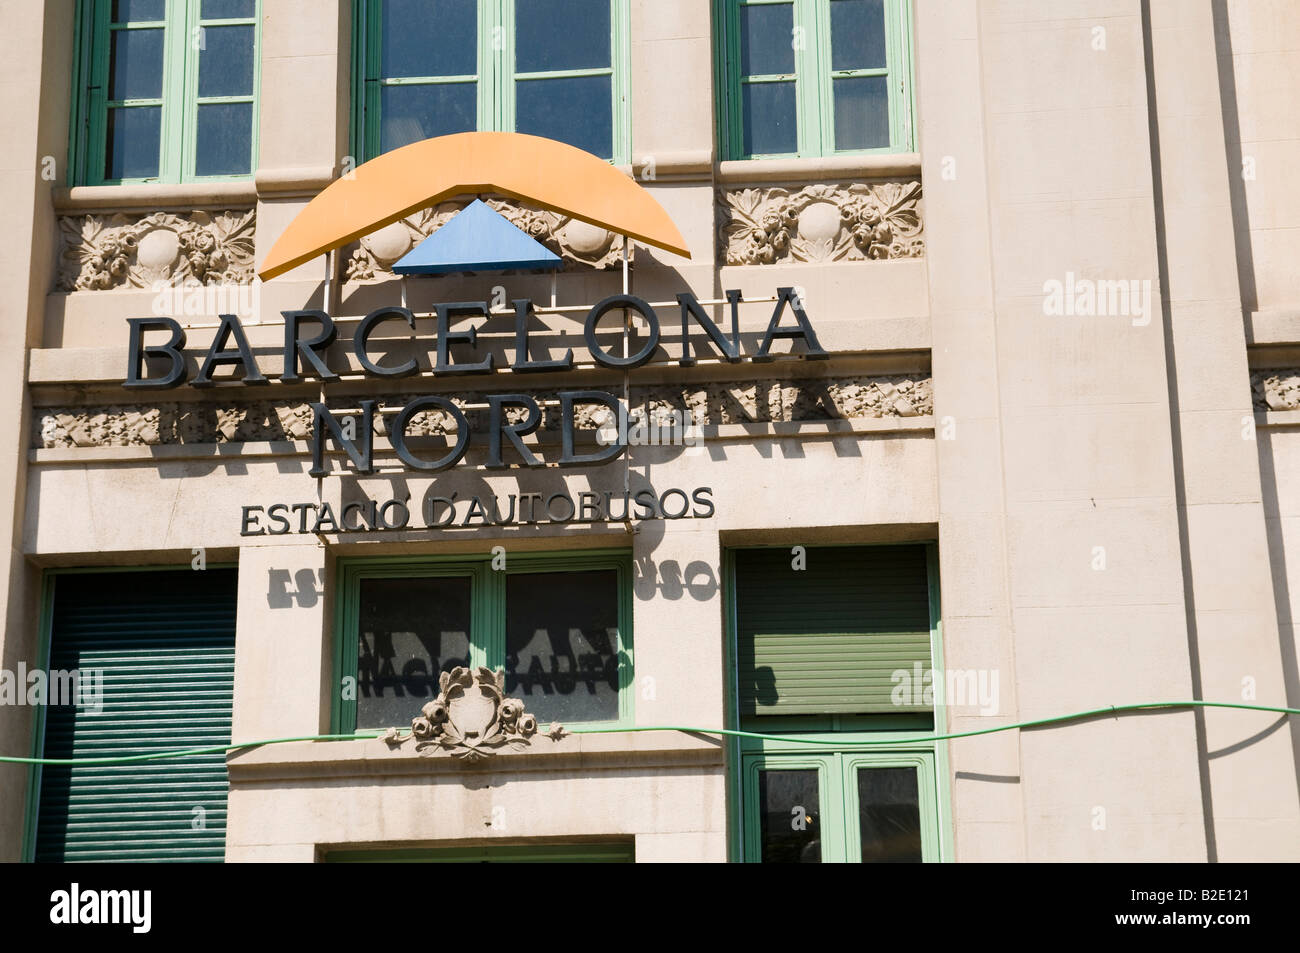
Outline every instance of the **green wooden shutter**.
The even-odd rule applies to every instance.
[[[922,672],[930,671],[930,620],[926,549],[923,545],[807,548],[805,569],[795,569],[790,548],[738,551],[735,558],[735,576],[740,715],[794,715],[929,711],[933,706],[921,703],[920,693],[898,706],[891,699],[896,671],[905,670],[912,685],[918,662]]]
[[[43,757],[59,759],[139,754],[168,749],[230,743],[236,608],[236,571],[219,569],[196,571],[184,570],[59,575],[55,582],[50,657],[51,670],[103,670],[103,706],[100,714],[72,706],[50,707],[46,716]],[[44,766],[41,775],[35,854],[38,861],[223,861],[228,783],[224,753],[170,760],[98,766]]]

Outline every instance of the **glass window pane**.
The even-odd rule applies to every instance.
[[[381,14],[381,76],[386,77],[460,76],[477,74],[477,6],[474,0],[385,0]]]
[[[145,178],[159,175],[160,149],[161,106],[142,107],[112,108],[107,111],[107,137],[104,174],[106,179]]]
[[[475,83],[438,84],[383,87],[380,92],[380,112],[381,118],[380,151],[385,152],[427,138],[477,129],[477,88]]]
[[[820,863],[822,856],[820,837],[821,821],[819,803],[818,772],[814,769],[795,770],[760,770],[758,774],[758,793],[761,846],[761,860],[766,863]]]
[[[202,28],[199,56],[199,73],[198,96],[203,97],[230,96],[247,96],[253,93],[253,68],[254,26],[206,27]]]
[[[798,137],[796,117],[795,82],[772,83],[751,83],[742,85],[742,122],[743,134],[742,151],[747,155],[782,154],[798,152]]]
[[[890,146],[887,76],[837,78],[833,82],[834,92],[835,148],[841,151]]]
[[[883,0],[831,0],[831,15],[832,69],[873,69],[887,67]]]
[[[359,586],[358,658],[357,679],[357,728],[407,727],[426,703],[439,695],[438,674],[469,663],[471,580],[465,576],[385,579],[361,579]]]
[[[619,660],[618,619],[618,574],[612,570],[511,574],[507,581],[506,629],[506,692],[524,700],[525,710],[534,714],[543,728],[553,720],[565,724],[618,719]]]
[[[918,782],[918,771],[914,768],[859,768],[857,781],[862,862],[922,862],[922,850]]]
[[[196,154],[195,175],[238,175],[251,173],[251,144],[253,107],[251,103],[201,104],[197,109]]]
[[[117,101],[129,99],[152,99],[161,97],[163,73],[163,55],[164,29],[125,29],[111,31],[108,99]]]
[[[741,75],[788,74],[795,72],[795,59],[793,41],[793,4],[766,4],[742,6],[739,11]]]
[[[611,37],[610,0],[515,0],[515,48],[516,72],[527,72],[603,68],[611,67]]]
[[[202,0],[200,16],[206,20],[253,18],[255,10],[255,0]]]
[[[611,77],[605,76],[528,80],[516,82],[516,131],[561,140],[605,159],[613,158]]]
[[[111,22],[116,23],[139,22],[159,22],[165,20],[165,0],[114,0],[111,13]]]

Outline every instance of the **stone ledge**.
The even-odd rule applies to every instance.
[[[1256,429],[1276,429],[1300,426],[1300,410],[1284,410],[1282,411],[1268,411],[1264,412],[1256,411],[1254,415]]]
[[[1245,316],[1246,339],[1249,346],[1258,347],[1300,343],[1300,309],[1287,311],[1261,311],[1247,312]]]
[[[650,150],[636,156],[631,172],[636,181],[650,188],[658,181],[710,181],[714,176],[715,156],[711,150],[654,151]],[[654,178],[646,177],[647,167],[653,160]]]
[[[65,187],[53,190],[53,204],[57,211],[75,213],[91,213],[101,210],[140,210],[144,211],[181,210],[236,204],[247,205],[256,201],[258,188],[251,178],[246,180],[195,184],[139,184]]]
[[[586,769],[627,769],[703,767],[722,768],[726,744],[718,737],[671,731],[570,735],[555,742],[541,735],[535,736],[527,750],[502,752],[473,764],[442,753],[425,757],[414,752],[412,741],[393,749],[377,738],[329,742],[290,742],[229,753],[227,763],[231,784],[347,778],[462,774],[469,777],[508,773]]]
[[[895,153],[878,155],[737,160],[719,162],[717,180],[722,183],[767,182],[818,182],[829,178],[846,179],[903,176],[919,176],[921,171],[920,153]]]
[[[252,177],[243,180],[202,183],[81,186],[55,188],[52,193],[54,208],[61,212],[92,212],[105,209],[126,210],[194,209],[236,203],[250,204],[263,197],[290,198],[315,195],[335,179],[335,169],[328,167],[258,169]]]

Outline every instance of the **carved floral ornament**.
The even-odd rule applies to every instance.
[[[410,739],[416,740],[415,751],[424,757],[446,752],[469,763],[486,759],[505,746],[518,750],[528,747],[540,730],[535,716],[525,712],[522,700],[505,696],[505,671],[479,667],[472,672],[466,667],[456,667],[450,672],[442,672],[439,680],[440,694],[422,708],[421,714],[412,721],[410,732],[404,735],[397,728],[391,728],[379,739],[396,749]],[[542,734],[555,742],[565,735],[563,727],[553,722]]]
[[[141,216],[121,213],[109,215],[60,216],[61,251],[57,290],[66,291],[150,288],[188,284],[244,284],[253,282],[255,210],[195,211],[186,215],[160,211]]]
[[[624,239],[606,230],[557,213],[533,208],[498,198],[487,198],[485,203],[513,224],[560,256],[567,263],[573,262],[597,268],[611,268],[621,262]],[[384,280],[393,276],[392,267],[400,258],[452,218],[470,202],[471,198],[446,202],[413,214],[361,238],[346,254],[344,269],[345,280],[359,282]]]
[[[922,186],[916,181],[810,185],[794,191],[781,187],[718,189],[720,254],[727,265],[771,264],[782,261],[821,262],[923,257],[924,245],[919,207]]]
[[[909,418],[933,414],[933,380],[929,374],[894,374],[795,380],[765,379],[638,386],[630,389],[630,410],[650,414],[686,414],[698,426],[795,421]],[[155,402],[135,404],[42,406],[32,412],[32,448],[41,449],[232,443],[312,439],[314,415],[309,401],[266,399],[220,403]],[[407,431],[412,437],[454,432],[456,422],[443,410],[415,414]],[[472,407],[477,395],[469,392],[447,392],[476,430],[487,427],[486,411]],[[553,433],[562,428],[554,391],[536,392],[543,405],[539,431]],[[595,407],[578,409],[577,426],[599,428]],[[375,416],[376,433],[386,433],[393,414],[383,412]],[[390,400],[399,405],[417,395],[397,393]],[[515,409],[507,414],[513,424],[522,410]]]

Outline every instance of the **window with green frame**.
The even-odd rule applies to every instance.
[[[715,0],[721,150],[727,159],[786,156],[807,157],[913,150],[912,117],[910,0]]]
[[[415,557],[387,560],[343,561],[336,662],[340,688],[334,708],[334,730],[345,732],[407,725],[438,692],[439,673],[463,666],[505,669],[507,694],[519,698],[540,723],[623,725],[632,721],[632,660],[630,554],[622,552],[509,555],[494,569],[494,557]]]
[[[325,851],[323,861],[328,863],[635,863],[635,847],[632,841],[610,843],[592,842],[568,844],[534,843],[459,847],[374,849],[337,849]]]
[[[79,0],[70,168],[72,184],[176,183],[249,177],[256,165],[260,0]]]
[[[770,736],[731,741],[733,856],[741,860],[769,862],[918,862],[944,859],[945,753],[927,738],[941,720],[932,695],[923,691],[934,660],[940,658],[936,555],[932,545],[809,546],[796,555],[788,547],[740,549],[727,553],[726,572],[735,678],[731,687],[733,727]]]
[[[628,0],[357,0],[354,36],[353,154],[368,159],[420,139],[466,131],[517,131],[564,141],[619,164],[629,162],[630,146],[627,100]]]

